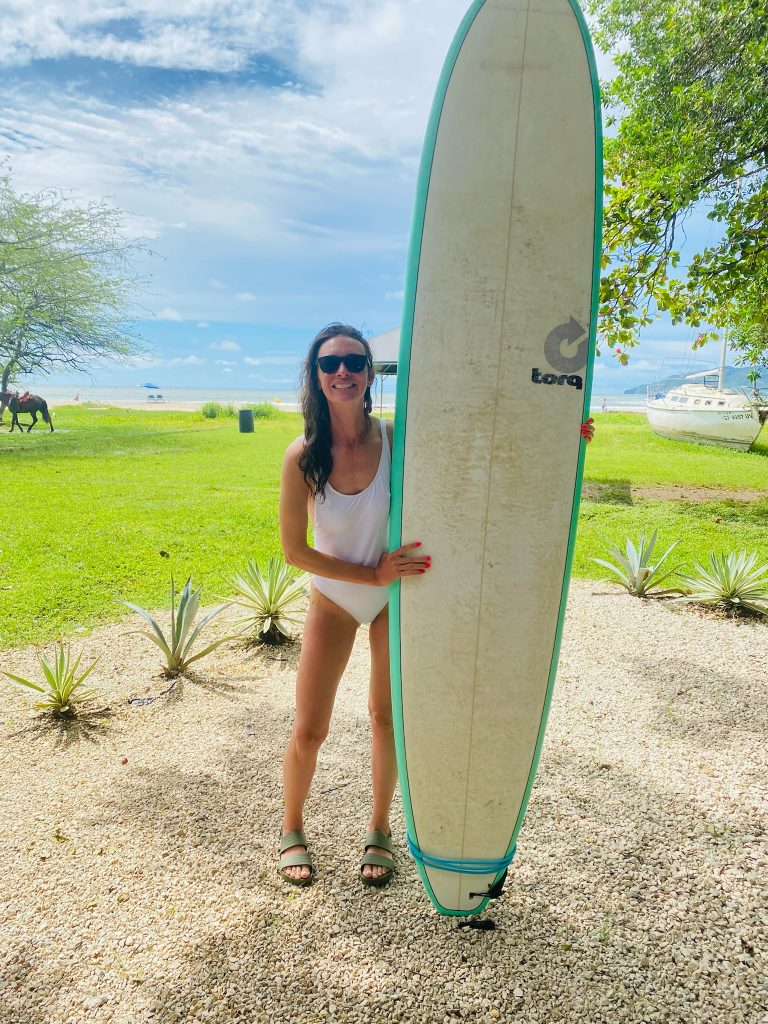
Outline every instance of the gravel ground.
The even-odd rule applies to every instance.
[[[94,675],[112,712],[86,720],[67,734],[53,733],[30,716],[25,695],[6,686],[0,762],[3,780],[0,897],[0,1018],[1,1024],[316,1022],[400,1021],[545,1022],[768,1022],[766,792],[766,624],[715,619],[661,603],[647,603],[578,582],[572,588],[555,697],[541,765],[510,881],[501,900],[486,911],[496,931],[467,930],[433,912],[406,852],[400,803],[393,818],[400,873],[388,890],[363,890],[356,875],[367,819],[367,633],[361,629],[307,809],[307,831],[321,870],[316,885],[301,891],[285,887],[276,874],[276,844],[280,815],[280,760],[290,724],[297,651],[247,650],[233,642],[220,648],[169,696],[142,706],[128,706],[127,698],[164,689],[153,647],[123,625],[102,629],[81,641],[87,656],[103,655]],[[5,651],[4,667],[21,675],[34,669],[34,651]]]

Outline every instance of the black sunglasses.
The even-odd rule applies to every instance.
[[[366,354],[352,353],[342,355],[328,355],[322,356],[317,359],[317,364],[322,372],[326,374],[331,374],[336,373],[342,363],[350,373],[359,373],[368,367],[368,358]]]

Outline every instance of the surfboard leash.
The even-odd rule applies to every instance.
[[[490,898],[497,898],[501,891],[496,895],[492,894],[506,877],[507,870],[516,853],[516,844],[512,849],[510,853],[501,858],[495,859],[445,859],[426,853],[413,841],[410,834],[406,833],[407,846],[414,860],[425,867],[456,873],[475,875],[497,874],[503,871],[504,875],[487,893],[474,893],[470,895],[480,895]]]
[[[424,853],[406,831],[407,845],[413,859],[424,867],[472,875],[497,874],[501,871],[501,875],[487,891],[481,893],[469,892],[470,899],[476,897],[490,900],[501,898],[508,873],[508,869],[516,853],[516,843],[509,854],[497,859],[447,859]],[[496,930],[495,920],[474,918],[457,923],[459,929]]]

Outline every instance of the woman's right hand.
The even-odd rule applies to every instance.
[[[431,564],[431,556],[420,554],[414,554],[415,549],[421,546],[421,542],[415,542],[398,548],[393,551],[383,553],[374,571],[375,586],[386,586],[406,576],[411,576],[425,573]]]

